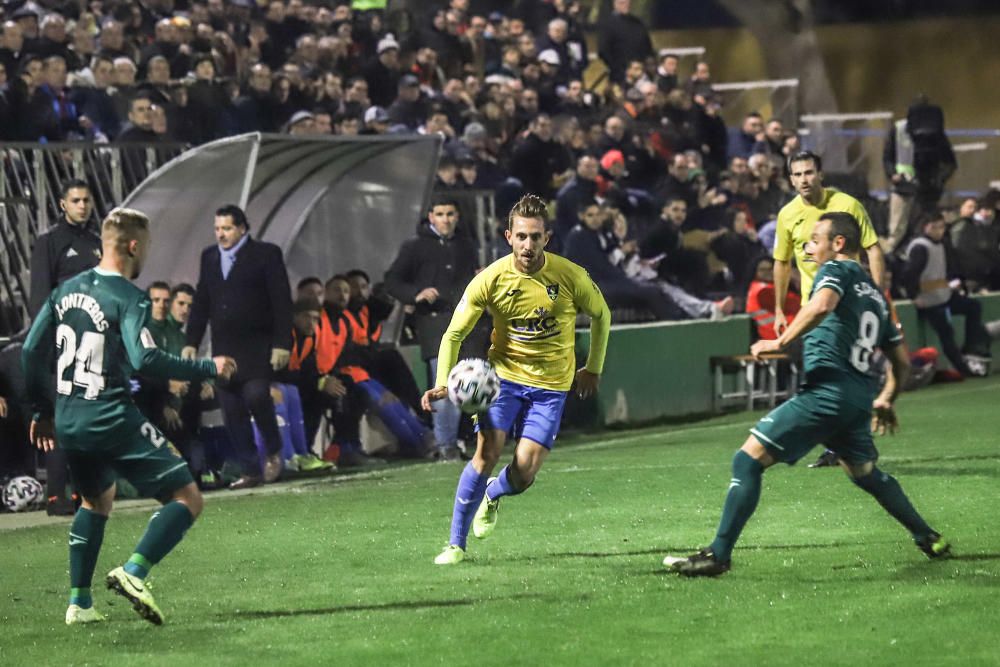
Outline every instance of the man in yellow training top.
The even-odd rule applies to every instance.
[[[496,403],[476,418],[477,452],[462,472],[456,491],[449,544],[435,559],[435,564],[450,565],[463,561],[470,526],[478,538],[486,538],[495,527],[500,497],[523,493],[533,482],[557,435],[566,397],[576,377],[576,392],[584,398],[596,391],[603,366],[610,327],[610,311],[600,291],[583,268],[559,256],[543,252],[550,235],[545,229],[547,216],[544,200],[528,194],[512,208],[505,234],[513,252],[490,265],[470,281],[440,344],[436,386],[425,393],[421,401],[424,409],[447,395],[447,378],[457,359],[460,345],[486,310],[493,318],[492,344],[488,355],[502,383]],[[576,371],[574,347],[576,317],[579,310],[591,317],[591,343],[586,366]],[[513,460],[495,478],[489,478],[498,461],[509,433],[519,438]]]
[[[885,263],[871,220],[862,204],[855,198],[837,190],[823,187],[822,159],[810,150],[794,154],[789,159],[789,175],[791,183],[798,195],[779,211],[773,255],[776,312],[774,325],[776,334],[780,336],[787,327],[787,319],[781,307],[787,295],[793,254],[801,275],[802,304],[808,302],[814,278],[820,266],[805,252],[806,244],[810,241],[814,224],[827,212],[846,212],[858,220],[861,230],[861,245],[867,256],[872,279],[881,290],[885,288],[883,283]]]

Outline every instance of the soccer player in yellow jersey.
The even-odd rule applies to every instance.
[[[861,245],[867,256],[873,280],[880,289],[884,289],[883,281],[885,264],[871,220],[863,206],[857,199],[835,189],[823,187],[822,161],[819,155],[809,151],[802,151],[789,158],[790,181],[798,195],[778,212],[774,250],[775,332],[780,336],[787,327],[787,319],[782,308],[787,295],[793,254],[801,276],[801,292],[803,305],[809,300],[813,280],[819,268],[818,264],[807,255],[805,248],[811,237],[813,226],[827,212],[846,212],[858,219],[861,229]]]
[[[435,564],[454,565],[465,559],[466,539],[471,526],[479,539],[488,536],[495,526],[500,497],[519,494],[529,488],[556,439],[566,397],[575,379],[577,393],[584,398],[596,391],[603,366],[610,327],[610,311],[600,291],[583,268],[559,256],[543,252],[550,235],[545,229],[547,215],[544,200],[528,194],[511,209],[506,237],[514,252],[489,265],[469,283],[440,344],[436,386],[425,393],[421,403],[428,412],[433,402],[447,396],[446,380],[457,359],[460,345],[486,310],[493,318],[492,344],[488,356],[502,382],[497,402],[477,417],[477,452],[462,472],[456,491],[449,544],[435,560]],[[591,342],[586,366],[576,371],[574,348],[576,313],[583,312],[591,317]],[[493,478],[488,477],[497,464],[509,433],[518,438],[514,459]]]

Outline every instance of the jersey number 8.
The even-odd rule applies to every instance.
[[[84,396],[85,400],[95,400],[105,385],[103,370],[105,335],[94,332],[84,332],[80,339],[78,348],[76,332],[68,325],[62,324],[56,330],[57,344],[60,352],[57,363],[57,392],[62,395],[70,396],[74,384],[85,389]],[[74,367],[72,380],[64,379],[65,372],[72,363]]]
[[[868,373],[870,369],[870,358],[878,341],[879,328],[879,319],[873,311],[866,311],[861,314],[858,337],[851,350],[850,362],[857,370],[863,373]]]

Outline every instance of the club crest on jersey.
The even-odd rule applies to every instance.
[[[553,284],[546,286],[546,290],[547,294],[552,301],[556,301],[559,291],[559,284]]]

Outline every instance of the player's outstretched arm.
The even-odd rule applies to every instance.
[[[827,315],[835,309],[841,298],[840,293],[831,288],[822,288],[817,291],[812,298],[799,312],[793,321],[777,339],[771,340],[759,340],[751,346],[750,353],[758,360],[762,354],[782,351],[793,342],[820,324]]]
[[[217,377],[217,364],[209,359],[195,359],[189,360],[164,352],[158,348],[146,326],[150,316],[148,298],[129,305],[121,320],[121,332],[123,344],[130,363],[136,371],[155,377],[167,379],[190,380],[205,380]]]

